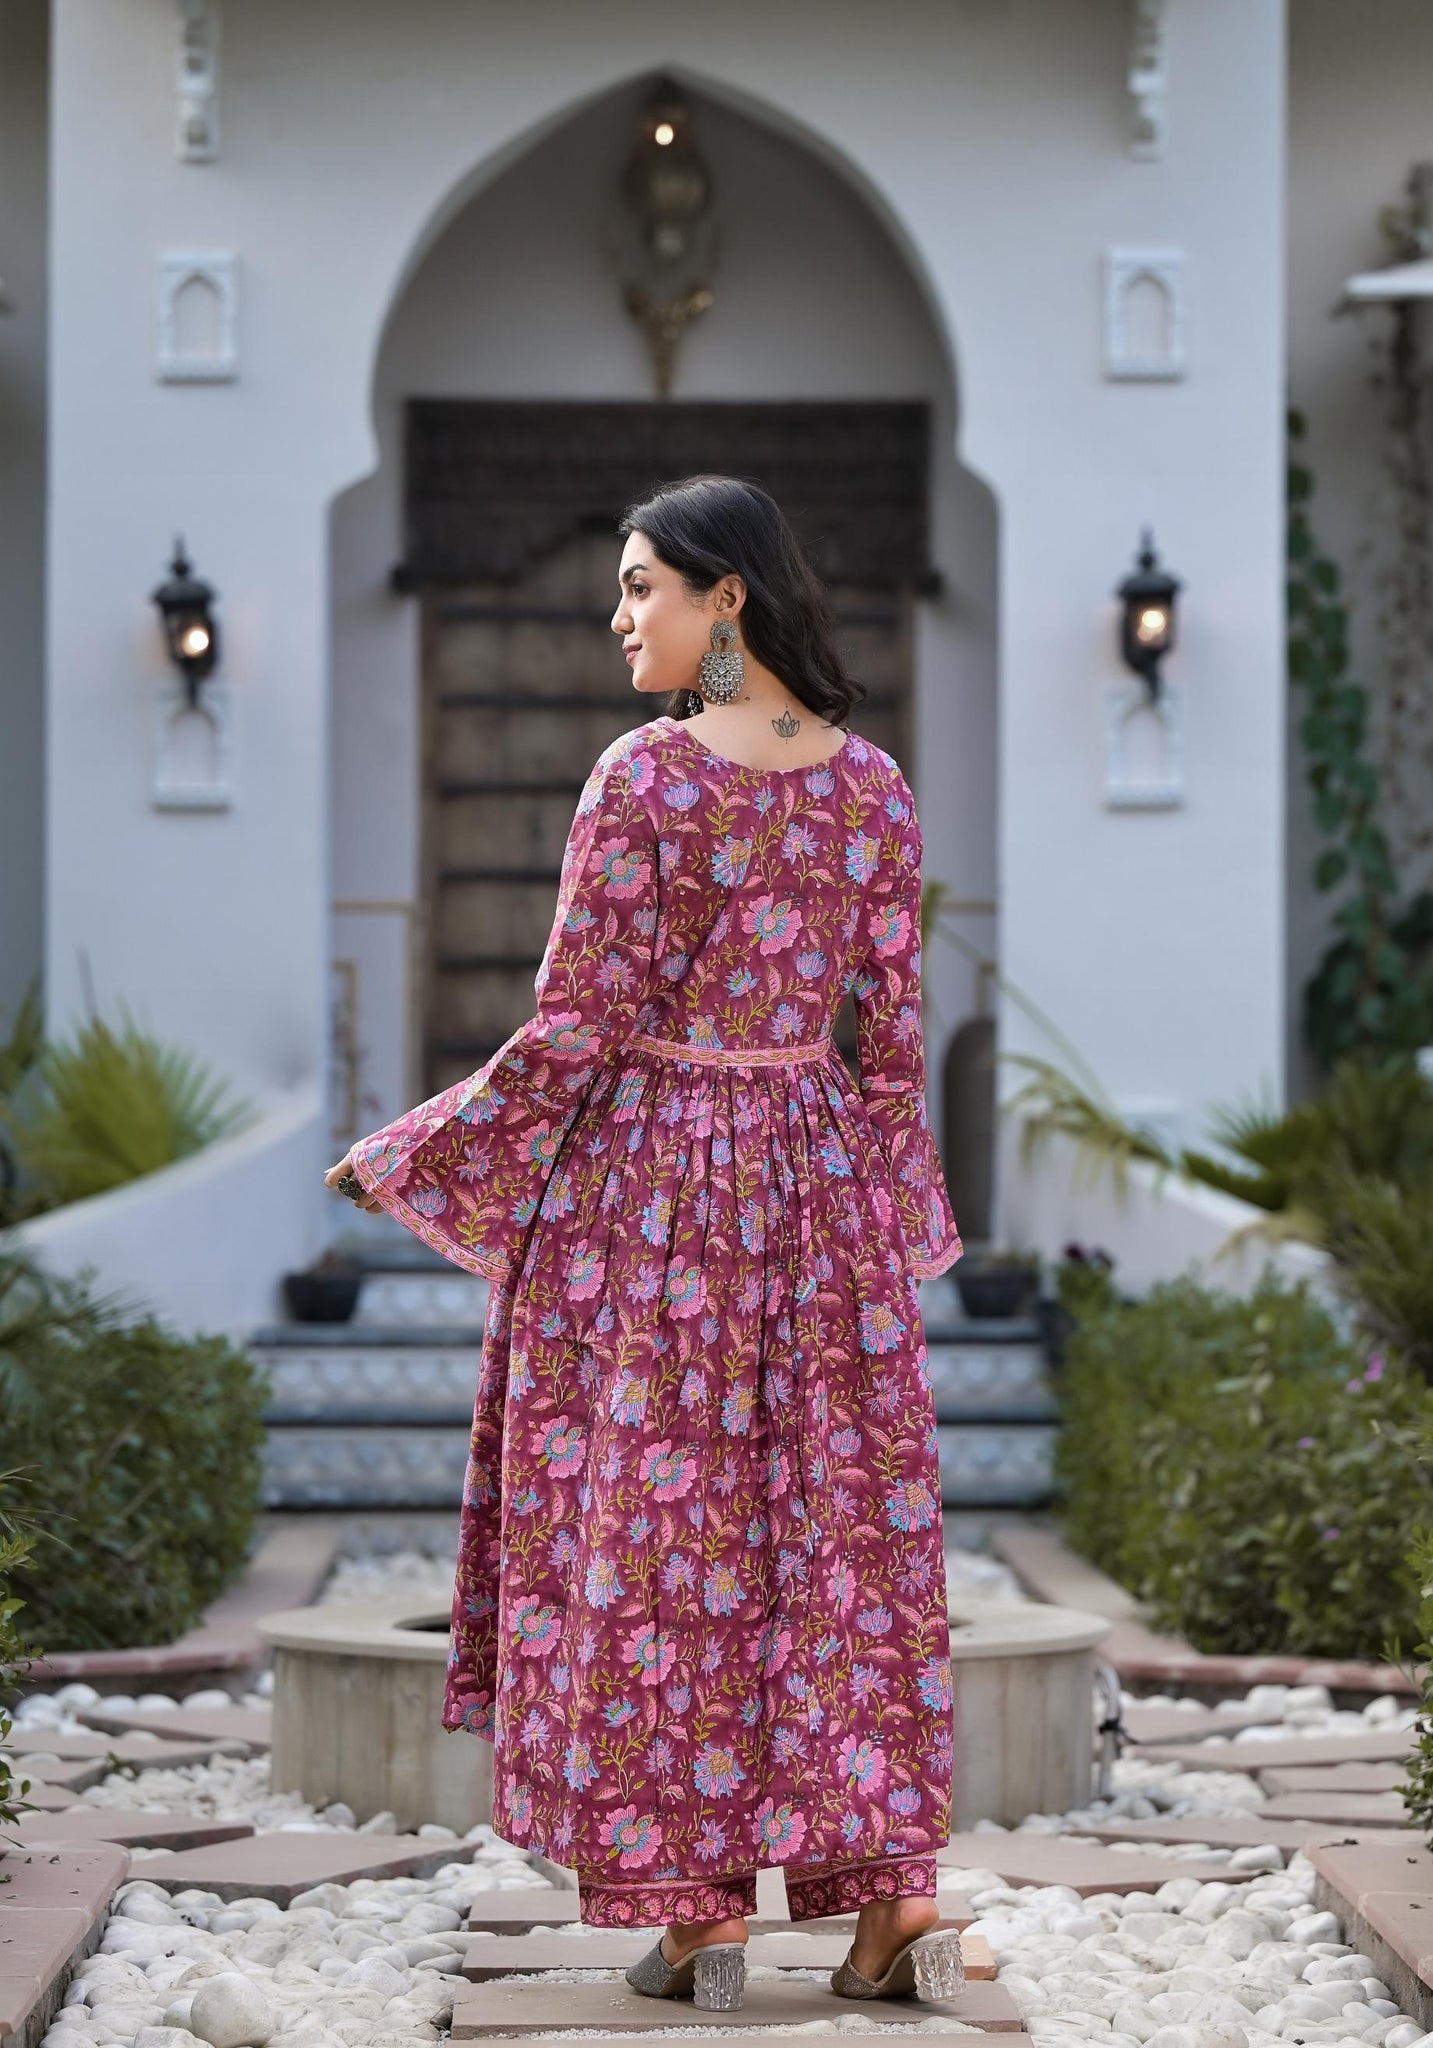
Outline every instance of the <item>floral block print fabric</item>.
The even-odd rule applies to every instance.
[[[921,835],[910,790],[892,756],[853,733],[819,766],[756,771],[714,754],[681,722],[662,716],[627,733],[602,752],[580,797],[562,868],[555,918],[534,984],[538,1008],[483,1067],[353,1147],[355,1174],[414,1235],[491,1281],[461,1527],[444,1724],[494,1741],[494,1828],[580,1872],[586,1920],[705,1918],[704,1903],[738,1895],[755,1865],[779,1863],[816,1898],[930,1889],[928,1860],[950,1834],[951,1692],[935,1421],[916,1282],[953,1265],[962,1248],[927,1118],[920,990]],[[854,1079],[829,1034],[845,993],[854,1000],[859,1075]]]

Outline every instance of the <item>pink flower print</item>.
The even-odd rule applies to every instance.
[[[738,1226],[743,1247],[750,1252],[760,1252],[765,1246],[765,1216],[763,1207],[755,1202],[742,1203],[738,1216]]]
[[[650,879],[650,869],[645,854],[641,849],[629,852],[629,839],[622,837],[609,840],[598,850],[597,867],[607,895],[619,898],[629,898],[646,892]]]
[[[405,1149],[396,1142],[385,1144],[377,1144],[367,1147],[363,1154],[364,1160],[376,1178],[388,1178],[394,1174],[400,1162],[405,1156]]]
[[[781,856],[784,861],[791,863],[810,859],[817,853],[820,843],[808,824],[798,820],[792,820],[786,825],[781,842]]]
[[[553,1731],[545,1712],[541,1707],[533,1706],[525,1715],[519,1731],[519,1745],[530,1752],[545,1753],[552,1736]]]
[[[493,1731],[494,1707],[490,1691],[485,1690],[461,1695],[457,1703],[461,1727],[469,1732],[490,1737]]]
[[[600,1553],[589,1560],[585,1577],[584,1596],[589,1604],[604,1609],[624,1593],[625,1587],[619,1576],[616,1561]],[[584,1662],[590,1657],[593,1651],[585,1649],[586,1637],[584,1637]],[[597,1640],[593,1637],[593,1650]]]
[[[758,1636],[755,1653],[763,1675],[770,1675],[779,1671],[789,1658],[792,1648],[792,1631],[776,1622],[767,1622]]]
[[[654,1623],[645,1623],[626,1638],[622,1644],[623,1655],[640,1675],[642,1683],[654,1685],[667,1676],[677,1655],[676,1643],[667,1631],[658,1631]]]
[[[876,869],[879,855],[879,844],[872,836],[862,834],[848,841],[845,850],[845,872],[852,880],[863,883],[869,880]]]
[[[448,1194],[443,1188],[435,1186],[420,1187],[411,1190],[407,1198],[410,1207],[420,1214],[431,1217],[441,1215],[448,1206]]]
[[[601,1843],[620,1849],[619,1864],[623,1868],[638,1867],[650,1862],[662,1844],[662,1831],[658,1819],[652,1814],[639,1815],[635,1805],[629,1805],[618,1810],[602,1823],[598,1832]]]
[[[827,970],[827,956],[819,946],[813,945],[798,953],[795,958],[796,972],[806,979],[818,979],[824,976]]]
[[[560,1623],[556,1608],[542,1603],[537,1595],[529,1595],[518,1602],[513,1614],[511,1627],[518,1652],[532,1654],[550,1649],[560,1634]]]
[[[861,1348],[868,1353],[877,1354],[899,1350],[910,1326],[899,1317],[889,1302],[862,1302],[858,1322],[858,1334]]]
[[[769,1796],[757,1811],[756,1828],[758,1845],[770,1853],[774,1860],[785,1861],[796,1853],[805,1837],[806,1829],[805,1817],[788,1801],[777,1807]]]
[[[692,779],[684,779],[668,786],[663,792],[663,803],[676,810],[689,810],[700,802],[702,794],[701,785]]]
[[[952,1706],[951,1667],[949,1658],[928,1658],[918,1676],[919,1691],[924,1704],[938,1713],[948,1712]]]
[[[693,1777],[698,1790],[707,1796],[725,1796],[731,1794],[739,1783],[744,1781],[746,1773],[738,1763],[732,1747],[716,1745],[709,1741],[704,1743],[693,1759]]]
[[[670,1438],[646,1447],[639,1464],[640,1475],[660,1502],[675,1499],[688,1493],[696,1478],[697,1462],[695,1453],[689,1446],[674,1450]]]
[[[751,837],[741,838],[728,833],[716,840],[711,860],[712,878],[724,887],[735,886],[744,880],[750,860],[754,842]]]
[[[709,1613],[726,1615],[732,1613],[745,1596],[734,1569],[729,1565],[718,1563],[708,1570],[703,1583],[703,1598],[705,1607]]]
[[[674,1551],[667,1559],[662,1568],[661,1581],[664,1591],[671,1592],[683,1587],[695,1586],[696,1574],[695,1560],[689,1555],[680,1551]]]
[[[620,766],[619,774],[633,792],[641,793],[651,786],[656,777],[656,764],[651,753],[639,747],[634,749]]]
[[[726,1831],[715,1819],[707,1819],[702,1822],[699,1836],[694,1846],[696,1856],[703,1860],[712,1861],[726,1849],[728,1837]]]
[[[919,1812],[922,1801],[920,1789],[912,1785],[900,1785],[892,1787],[887,1796],[887,1807],[893,1812],[906,1816],[914,1815]]]
[[[872,1665],[858,1662],[853,1664],[851,1676],[852,1694],[857,1701],[861,1702],[875,1695],[883,1695],[889,1691],[889,1682],[887,1676]]]
[[[563,1761],[563,1777],[568,1784],[579,1790],[585,1790],[601,1775],[592,1753],[591,1745],[584,1737],[574,1736],[566,1744]]]
[[[876,907],[868,919],[868,929],[872,951],[881,957],[903,951],[911,941],[912,923],[908,910],[894,902],[886,902]]]
[[[669,1305],[674,1316],[685,1317],[700,1315],[705,1307],[706,1295],[705,1284],[699,1266],[686,1264],[679,1255],[668,1263],[663,1300]]]
[[[513,1786],[509,1799],[507,1819],[509,1828],[515,1836],[525,1835],[530,1831],[532,1823],[532,1796],[531,1787],[525,1783]]]
[[[672,1203],[672,1196],[663,1193],[644,1206],[640,1214],[639,1227],[644,1240],[650,1244],[665,1244],[668,1238]]]
[[[838,1457],[854,1457],[860,1448],[862,1438],[860,1430],[854,1426],[847,1426],[832,1432],[829,1440],[831,1452]]]
[[[721,1421],[723,1429],[730,1435],[747,1435],[755,1403],[755,1389],[746,1384],[739,1384],[728,1392],[723,1400],[721,1410]],[[733,1471],[732,1478],[734,1484],[735,1476]]]
[[[802,929],[803,915],[793,898],[767,893],[754,899],[751,905],[741,916],[742,929],[758,940],[758,951],[765,957],[785,950],[795,943]]]
[[[580,1428],[570,1424],[568,1416],[564,1413],[531,1434],[532,1447],[554,1471],[565,1475],[581,1468],[585,1457],[586,1439]]]
[[[937,1516],[937,1504],[925,1479],[918,1477],[904,1482],[887,1495],[884,1503],[887,1522],[892,1529],[915,1530],[931,1527]]]
[[[573,1011],[553,1015],[548,1022],[545,1041],[559,1051],[582,1053],[593,1047],[595,1040],[595,1027],[583,1019],[580,1012]]]
[[[623,1369],[613,1389],[610,1405],[610,1413],[614,1421],[629,1425],[640,1425],[645,1411],[649,1382],[646,1377],[637,1378],[629,1369]]]
[[[830,1596],[836,1603],[840,1613],[845,1614],[849,1608],[855,1595],[856,1577],[854,1569],[849,1561],[843,1560],[832,1566],[828,1574],[827,1583]]]
[[[864,1789],[873,1792],[878,1791],[884,1783],[886,1774],[886,1758],[881,1748],[869,1738],[859,1739],[851,1734],[839,1745],[838,1762],[847,1775]]]
[[[878,1635],[888,1633],[893,1625],[893,1616],[891,1610],[883,1604],[877,1603],[870,1608],[857,1613],[857,1624],[865,1632]]]
[[[569,1264],[567,1291],[570,1298],[580,1300],[591,1299],[601,1292],[605,1268],[605,1257],[600,1250],[583,1245],[577,1248]]]
[[[681,1406],[687,1410],[700,1405],[705,1401],[708,1389],[706,1373],[694,1366],[686,1369],[678,1398]]]

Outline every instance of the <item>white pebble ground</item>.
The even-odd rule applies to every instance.
[[[1433,2048],[1433,2036],[1401,2013],[1370,1959],[1352,1951],[1335,1916],[1314,1910],[1312,1866],[1273,1847],[1232,1850],[1191,1845],[1165,1849],[1171,1878],[1152,1892],[1084,1898],[1062,1886],[1008,1886],[992,1870],[941,1871],[942,1894],[968,1896],[1037,2048],[1277,2048],[1277,2044],[1328,2044],[1328,2048]],[[431,1876],[320,1885],[283,1910],[261,1897],[225,1902],[202,1890],[169,1893],[144,1879],[145,1850],[133,1851],[132,1880],[119,1890],[98,1952],[79,1965],[43,2048],[415,2048],[442,2038],[450,2021],[467,1913],[482,1890],[547,1882],[526,1855],[479,1826],[464,1839],[478,1844],[473,1861],[448,1863]],[[337,1803],[317,1811],[295,1794],[270,1791],[266,1759],[222,1757],[205,1766],[114,1774],[84,1794],[87,1804],[248,1819],[265,1830],[390,1831],[393,1815],[358,1816]],[[1068,1814],[1029,1815],[1019,1831],[1076,1835],[1099,1819],[1258,1813],[1264,1795],[1245,1771],[1192,1771],[1130,1758],[1114,1766],[1109,1796]],[[1410,1725],[1415,1711],[1389,1696],[1355,1714],[1337,1712],[1323,1687],[1263,1687],[1228,1705],[1278,1713],[1273,1727],[1234,1735],[1254,1766],[1262,1739]],[[322,1598],[366,1598],[400,1585],[441,1591],[452,1565],[415,1552],[340,1564]],[[812,1983],[811,2022],[760,2030],[777,2034],[900,2032],[913,2026],[872,2021],[859,2005],[830,2014],[825,1972],[801,1971]],[[29,1733],[80,1728],[72,1709],[98,1699],[88,1686],[22,1700],[14,1718]],[[999,1568],[975,1559],[965,1591],[1000,1598]],[[1221,1864],[1226,1880],[1204,1884],[1178,1873],[1190,1859]],[[934,2010],[914,2023],[920,2032],[977,2032]],[[549,1984],[620,1976],[577,1967],[543,1974]],[[684,2014],[653,2037],[712,2035]],[[150,1694],[105,1702],[163,1710],[182,1703]],[[228,1694],[199,1692],[182,1705],[230,1705]],[[439,1845],[454,1831],[432,1824],[419,1831]],[[28,1754],[25,1769],[43,1775],[42,1755]],[[568,1928],[576,1952],[592,1930]],[[247,1702],[263,1701],[270,1687],[263,1680]]]

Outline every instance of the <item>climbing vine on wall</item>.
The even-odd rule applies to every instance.
[[[1310,1048],[1326,1066],[1347,1051],[1412,1050],[1433,1041],[1433,894],[1421,888],[1400,906],[1400,883],[1379,814],[1383,783],[1369,759],[1369,692],[1349,675],[1348,612],[1338,565],[1318,548],[1308,512],[1314,481],[1302,453],[1307,424],[1299,413],[1290,412],[1287,496],[1289,671],[1307,706],[1299,724],[1317,826],[1328,842],[1315,863],[1314,879],[1319,891],[1338,893],[1331,922],[1336,934],[1304,992],[1303,1029]]]

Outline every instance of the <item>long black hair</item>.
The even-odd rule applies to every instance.
[[[691,594],[706,593],[724,574],[740,574],[748,594],[740,616],[741,635],[755,658],[774,673],[814,713],[840,726],[867,692],[848,672],[836,647],[828,597],[774,498],[754,480],[715,473],[702,473],[658,486],[649,496],[628,506],[617,529],[624,536],[639,531],[649,539],[659,559],[679,572]],[[671,693],[671,716],[690,716],[701,702],[697,692],[682,687]]]

